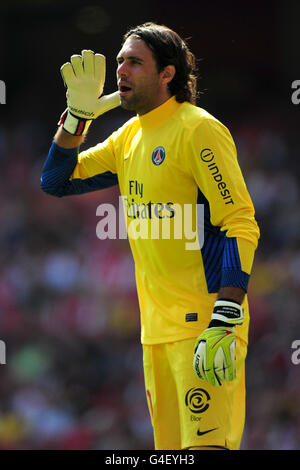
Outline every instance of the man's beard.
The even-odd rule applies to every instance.
[[[140,96],[135,95],[128,98],[124,97],[120,97],[121,103],[121,107],[126,110],[135,112],[138,114],[144,114],[148,112],[153,108],[152,103],[150,98],[148,101],[144,98],[144,99]]]
[[[139,100],[135,97],[133,96],[129,98],[124,97],[120,97],[121,107],[124,109],[131,111],[137,111],[137,108],[139,108]]]

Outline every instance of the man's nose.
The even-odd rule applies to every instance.
[[[126,61],[122,62],[122,64],[119,64],[117,70],[117,75],[120,77],[127,77],[128,75],[128,68],[126,62],[124,62]]]

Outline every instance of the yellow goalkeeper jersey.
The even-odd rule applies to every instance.
[[[117,175],[124,204],[129,240],[135,262],[137,287],[141,316],[141,339],[144,344],[171,342],[197,336],[208,325],[218,290],[223,286],[238,286],[246,290],[259,235],[259,231],[254,215],[254,209],[238,164],[235,145],[228,129],[208,112],[187,102],[179,103],[173,97],[147,114],[132,118],[103,142],[79,154],[71,179],[88,179],[108,171]],[[247,341],[247,322],[240,329],[239,335]]]

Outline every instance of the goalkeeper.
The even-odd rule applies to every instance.
[[[204,208],[204,243],[195,250],[187,250],[185,238],[129,237],[136,268],[136,279],[141,315],[141,334],[146,392],[153,428],[156,449],[239,449],[244,426],[245,412],[245,359],[247,351],[249,314],[246,294],[259,234],[253,207],[237,160],[236,149],[230,133],[222,123],[203,109],[196,106],[195,57],[178,34],[164,26],[147,23],[126,32],[117,59],[117,73],[118,91],[103,97],[105,77],[105,57],[87,50],[71,57],[71,61],[62,66],[61,71],[67,90],[67,108],[62,116],[42,172],[41,187],[46,193],[59,197],[94,191],[118,184],[126,205],[125,210],[127,223],[138,222],[145,227],[156,218],[158,222],[167,219],[174,224],[178,216],[178,206],[202,204]],[[79,149],[93,120],[118,105],[137,114],[104,141],[84,151]]]

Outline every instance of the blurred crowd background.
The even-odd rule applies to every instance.
[[[292,104],[292,81],[300,79],[298,18],[300,10],[297,0],[242,3],[236,1],[220,2],[153,0],[110,3],[105,1],[2,0],[0,6],[0,79],[6,82],[6,104],[0,106],[0,227],[0,339],[6,343],[6,364],[0,365],[0,449],[153,449],[153,437],[144,388],[140,339],[139,311],[135,287],[133,262],[127,240],[100,240],[96,237],[97,207],[104,202],[118,203],[118,187],[82,196],[56,199],[41,192],[39,183],[41,172],[59,117],[65,106],[65,92],[58,68],[74,53],[90,48],[107,56],[106,94],[115,90],[115,61],[122,35],[128,28],[149,20],[168,25],[178,31],[188,42],[198,59],[200,99],[198,103],[228,126],[236,142],[240,164],[256,209],[261,236],[249,289],[251,319],[247,368],[247,417],[242,449],[300,449],[300,366],[292,362],[292,342],[300,338],[300,258],[299,121],[300,105]],[[102,117],[92,126],[86,147],[104,139],[131,116],[120,108]]]

